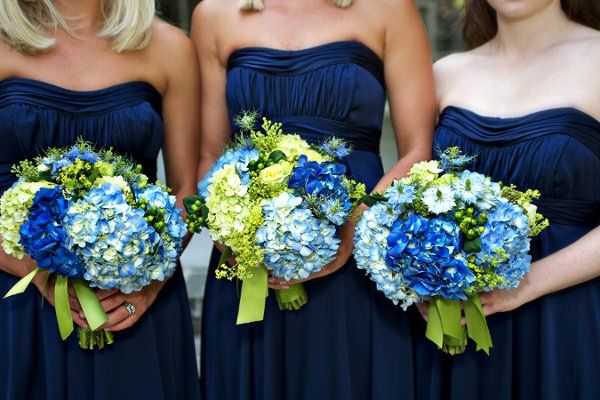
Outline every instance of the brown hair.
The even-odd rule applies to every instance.
[[[495,11],[489,4],[487,0],[466,0],[465,9],[465,14],[462,20],[463,26],[462,36],[466,45],[471,49],[481,46],[494,38],[497,33],[498,28]],[[561,6],[566,15],[573,21],[595,29],[600,30],[600,1],[594,0],[561,0]]]

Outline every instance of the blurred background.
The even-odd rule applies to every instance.
[[[416,0],[428,33],[432,49],[434,61],[450,53],[462,50],[462,46],[459,29],[455,25],[460,18],[464,0]],[[200,343],[200,326],[203,296],[209,258],[212,247],[212,243],[207,235],[197,235],[182,256],[182,262],[186,280],[196,335],[196,343],[198,348]],[[162,18],[180,27],[185,31],[189,30],[192,11],[199,0],[158,0],[159,8]],[[382,156],[386,169],[391,167],[397,159],[394,135],[388,113],[386,112],[381,149]]]

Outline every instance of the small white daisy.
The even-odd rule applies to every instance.
[[[451,186],[447,185],[441,185],[426,190],[423,194],[423,201],[431,213],[438,214],[444,213],[449,211],[456,206],[455,193]]]

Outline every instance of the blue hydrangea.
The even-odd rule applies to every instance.
[[[183,248],[183,240],[187,234],[187,227],[182,217],[182,210],[176,206],[176,198],[170,195],[161,187],[157,185],[153,185],[145,188],[136,194],[138,198],[147,200],[151,206],[156,207],[164,211],[163,220],[165,226],[164,230],[160,233],[160,242],[157,250],[154,256],[153,269],[149,272],[153,280],[163,280],[174,273],[178,260]]]
[[[26,252],[40,267],[67,277],[81,277],[83,273],[83,266],[79,257],[70,251],[65,245],[67,234],[62,225],[62,221],[66,214],[69,204],[63,195],[60,187],[41,188],[36,194],[29,212],[29,217],[21,227],[20,232],[21,237],[20,242]]]
[[[340,243],[336,233],[336,227],[326,221],[315,218],[310,210],[303,208],[301,198],[285,192],[263,205],[264,225],[259,228],[256,234],[257,244],[263,248],[265,253],[264,264],[273,275],[288,280],[303,279],[319,271],[326,265],[334,260]]]
[[[485,227],[485,232],[481,235],[482,251],[477,254],[479,264],[485,265],[489,259],[495,259],[500,261],[496,267],[496,272],[505,279],[506,283],[503,287],[507,289],[517,287],[525,275],[530,272],[531,257],[529,253],[530,249],[529,226],[528,220],[522,209],[502,198],[498,202],[498,206],[488,214],[488,218]]]
[[[94,287],[105,289],[117,288],[125,294],[140,290],[151,283],[156,268],[154,255],[160,240],[159,234],[147,222],[142,209],[131,207],[127,202],[120,188],[109,183],[105,183],[101,187],[91,190],[80,200],[71,204],[63,223],[69,236],[68,241],[69,248],[83,260],[85,265],[84,278]]]
[[[83,150],[78,146],[74,146],[60,159],[52,162],[52,174],[55,175],[63,168],[72,164],[75,160],[80,159],[86,161],[90,163],[96,163],[99,159],[97,154],[89,150]]]
[[[198,184],[199,196],[206,200],[209,194],[208,189],[211,184],[211,179],[215,172],[223,168],[232,164],[236,164],[237,171],[244,185],[248,185],[250,182],[249,165],[251,162],[259,159],[260,154],[258,150],[242,147],[241,148],[233,149],[226,152],[219,158],[202,180]]]
[[[331,222],[336,225],[342,225],[347,219],[352,207],[352,203],[344,180],[344,175],[346,172],[346,168],[343,164],[327,162],[321,163],[311,161],[305,156],[300,156],[297,164],[288,182],[288,186],[295,190],[295,194],[302,197],[308,197],[316,200],[318,211],[323,215]]]
[[[451,300],[466,299],[465,291],[475,279],[475,276],[460,253],[460,229],[454,222],[440,217],[429,220],[417,214],[410,214],[395,222],[387,239],[388,248],[386,259],[389,268],[400,273],[408,286],[414,290],[419,296],[440,296]]]
[[[375,282],[377,289],[396,304],[400,304],[405,309],[418,300],[418,297],[414,291],[407,287],[401,275],[389,268],[386,261],[387,247],[387,240],[393,224],[398,218],[399,214],[386,203],[377,203],[366,211],[357,224],[356,233],[354,240],[355,245],[354,256],[358,268],[365,270],[370,279]]]

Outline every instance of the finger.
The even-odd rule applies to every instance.
[[[116,289],[107,290],[103,290],[99,289],[100,290],[96,290],[96,295],[101,302],[103,300],[118,293],[119,291]]]
[[[115,332],[120,331],[127,329],[131,327],[139,320],[139,316],[137,314],[132,316],[131,316],[122,322],[112,327],[111,330]]]
[[[75,298],[76,300],[77,296],[76,294],[75,291],[71,285],[69,285],[68,289],[68,293],[71,298]]]
[[[487,316],[494,314],[496,312],[492,305],[488,304],[484,305],[483,306],[484,315]]]
[[[284,290],[289,289],[289,286],[286,284],[269,283],[269,285],[268,287],[275,290]]]
[[[72,318],[74,323],[83,328],[87,330],[91,329],[90,328],[86,320],[84,320],[86,319],[81,317],[80,313],[71,311]]]
[[[466,325],[466,319],[467,318],[463,317],[461,319],[461,325],[464,326]]]
[[[127,300],[127,296],[121,293],[118,293],[114,295],[104,299],[100,303],[103,308],[107,313],[112,311],[119,307],[120,306]]]
[[[125,306],[119,306],[115,310],[108,314],[108,321],[101,327],[104,329],[113,330],[114,326],[122,322],[132,316],[129,312]]]
[[[78,313],[79,312],[82,310],[81,306],[77,298],[69,297],[69,302],[71,310],[72,310]]]

